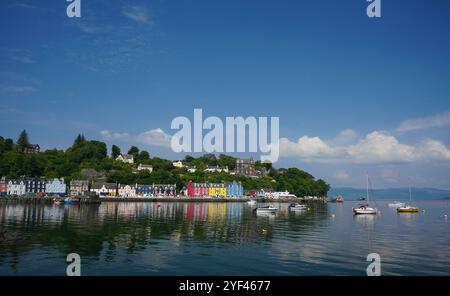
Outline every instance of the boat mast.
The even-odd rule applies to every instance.
[[[411,205],[412,200],[411,187],[410,183],[409,185],[409,189],[410,203]]]
[[[366,174],[366,193],[367,203],[369,203],[369,176],[370,175]]]

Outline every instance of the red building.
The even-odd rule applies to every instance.
[[[187,188],[187,195],[190,197],[199,197],[208,196],[209,194],[208,190],[209,186],[207,183],[194,183],[191,181],[189,181],[186,188]]]

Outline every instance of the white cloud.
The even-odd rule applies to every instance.
[[[334,178],[340,180],[346,180],[350,179],[350,175],[345,171],[343,170],[339,170],[334,173]]]
[[[329,144],[318,137],[302,136],[297,142],[293,142],[286,138],[280,139],[280,157],[296,157],[302,161],[312,163],[345,163],[368,164],[408,163],[422,161],[446,161],[450,160],[450,150],[440,141],[428,139],[415,145],[410,145],[401,143],[393,136],[385,132],[375,131],[370,133],[356,143],[351,145],[343,145]]]
[[[134,21],[145,24],[152,24],[152,21],[149,14],[147,9],[145,7],[137,6],[125,6],[127,7],[123,7],[122,12],[123,15]]]
[[[336,145],[347,145],[356,143],[358,139],[358,135],[354,130],[350,129],[343,129],[345,130],[340,131],[331,142],[335,144]]]
[[[359,141],[357,144],[346,147],[347,154],[351,161],[358,163],[386,163],[409,162],[414,161],[417,157],[416,149],[411,146],[399,143],[395,137],[379,131],[374,131],[366,136],[363,140]]]
[[[106,140],[110,141],[113,140],[119,140],[123,141],[124,140],[128,140],[129,136],[129,134],[127,133],[112,133],[108,130],[101,130],[100,133],[103,139]]]
[[[137,138],[138,142],[152,146],[157,146],[169,148],[171,147],[171,136],[165,133],[162,129],[158,128],[157,129],[153,129],[142,133],[137,136]]]
[[[412,131],[415,130],[428,128],[435,127],[441,127],[450,124],[450,110],[449,112],[427,117],[410,119],[402,122],[396,130],[400,132]]]

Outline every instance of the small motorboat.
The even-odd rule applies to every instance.
[[[269,206],[259,207],[253,210],[257,213],[255,214],[266,214],[271,213],[269,214],[274,214],[279,210],[271,205],[267,205]]]
[[[65,200],[64,198],[64,203],[70,205],[76,205],[80,204],[80,198],[68,197]]]
[[[332,201],[336,203],[340,203],[344,202],[344,197],[341,195],[338,196]]]
[[[251,206],[253,206],[257,204],[256,200],[250,199],[252,200],[247,201],[247,204]]]
[[[388,203],[388,206],[390,207],[397,208],[404,207],[407,205],[404,203],[395,201],[391,203]]]
[[[367,199],[365,197],[361,197],[360,196],[359,201],[365,201]]]
[[[365,204],[361,205],[357,208],[353,208],[354,215],[355,214],[377,214],[377,209],[371,208],[368,204]]]
[[[419,212],[419,208],[418,207],[414,207],[409,205],[401,207],[399,207],[397,208],[397,212],[402,213],[415,213]]]
[[[302,211],[307,209],[307,206],[297,203],[293,203],[289,205],[288,208],[291,211]]]

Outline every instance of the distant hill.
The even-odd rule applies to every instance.
[[[389,188],[387,189],[374,189],[370,190],[370,198],[374,197],[376,199],[405,200],[409,200],[409,192],[408,188]],[[450,190],[445,190],[430,188],[412,188],[412,198],[417,200],[432,199],[450,199]],[[366,189],[358,188],[342,187],[340,188],[331,188],[329,193],[329,197],[332,198],[337,195],[343,195],[346,200],[356,200],[360,198],[366,196]]]

